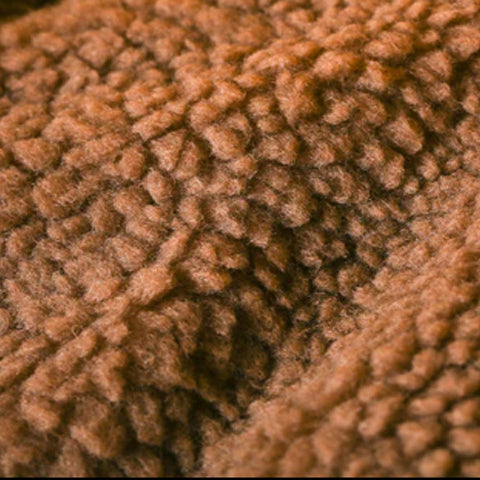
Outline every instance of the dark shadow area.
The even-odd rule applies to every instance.
[[[57,3],[58,0],[0,0],[0,22],[12,19],[19,16],[26,14],[32,11],[42,7],[50,4]]]

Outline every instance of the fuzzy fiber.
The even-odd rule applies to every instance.
[[[480,6],[479,0],[65,0],[0,25],[0,476],[360,476],[479,476],[480,470]]]

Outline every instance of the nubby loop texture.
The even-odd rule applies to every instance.
[[[395,476],[479,476],[480,470],[480,6],[479,0],[65,0],[0,23],[0,476]]]

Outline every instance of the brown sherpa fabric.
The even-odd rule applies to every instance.
[[[329,476],[480,476],[480,1],[470,0],[65,0],[0,26],[0,476]]]

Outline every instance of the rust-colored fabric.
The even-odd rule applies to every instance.
[[[65,0],[0,25],[0,476],[390,476],[480,476],[480,2],[473,0]]]

